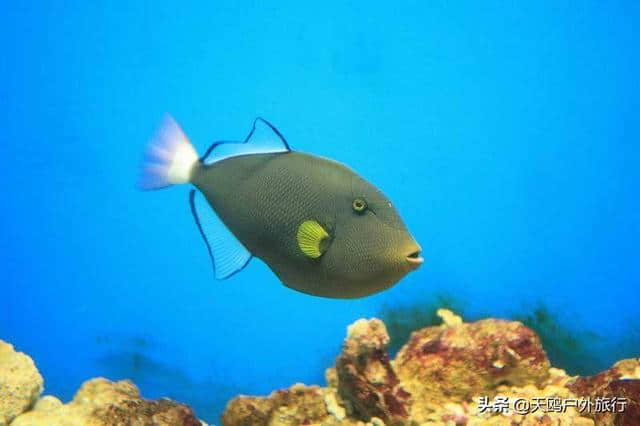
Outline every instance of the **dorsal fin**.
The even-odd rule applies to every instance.
[[[244,268],[252,257],[252,255],[236,237],[231,232],[221,220],[203,196],[193,189],[190,193],[190,205],[196,223],[207,247],[213,266],[216,279],[225,279]]]
[[[201,159],[203,163],[208,165],[227,158],[244,155],[289,152],[291,150],[286,140],[280,132],[269,121],[259,117],[254,120],[252,129],[244,141],[219,141],[213,143]]]

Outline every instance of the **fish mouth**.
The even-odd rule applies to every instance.
[[[423,257],[420,256],[421,252],[421,250],[417,249],[419,250],[414,251],[408,255],[405,258],[408,263],[414,268],[416,268],[420,266],[424,261]]]

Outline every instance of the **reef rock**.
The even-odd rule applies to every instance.
[[[48,395],[38,399],[43,391],[43,380],[30,357],[22,353],[16,352],[10,344],[0,341],[0,426],[105,426],[109,425],[164,426],[203,426],[189,407],[167,399],[155,400],[146,400],[141,398],[135,385],[129,381],[111,382],[102,378],[93,379],[84,383],[70,403],[64,404],[53,396]]]
[[[189,407],[167,399],[153,400],[142,399],[136,386],[128,380],[112,382],[103,378],[97,378],[85,382],[78,391],[71,402],[67,404],[63,404],[55,398],[50,396],[45,396],[35,404],[34,409],[16,417],[10,426],[108,426],[112,425],[169,426],[202,426],[200,422]]]
[[[302,384],[295,384],[289,389],[275,391],[267,397],[260,397],[240,396],[232,400],[227,406],[222,418],[222,425],[240,425],[244,426],[265,425],[275,426],[323,424],[327,426],[340,425],[356,425],[353,421],[346,420],[345,409],[338,401],[339,397],[333,389],[321,388],[317,386],[306,386]]]
[[[410,396],[401,385],[391,365],[387,351],[389,340],[385,325],[378,319],[365,320],[361,319],[349,327],[347,337],[344,343],[342,352],[336,361],[337,385],[338,392],[345,402],[349,413],[355,418],[367,420],[373,417],[379,418],[388,423],[394,423],[400,420],[408,418],[408,411],[407,402]]]
[[[495,396],[497,386],[501,384],[516,386],[531,384],[539,386],[548,378],[550,365],[539,339],[533,331],[520,323],[494,319],[487,319],[471,323],[450,320],[439,327],[430,327],[414,332],[407,343],[398,353],[393,365],[400,379],[415,400],[428,401],[436,406],[446,402],[459,402],[467,400],[474,395]]]
[[[43,391],[43,380],[30,357],[14,350],[13,346],[0,340],[0,426],[6,426],[17,416],[32,406]]]
[[[610,369],[594,377],[569,377],[564,371],[551,367],[537,335],[519,322],[491,319],[467,323],[450,311],[440,309],[437,314],[444,320],[443,325],[424,328],[413,333],[394,360],[390,360],[387,351],[389,339],[385,326],[379,319],[359,320],[348,328],[347,337],[334,367],[326,371],[327,387],[295,385],[289,389],[275,391],[266,397],[238,396],[229,402],[222,418],[222,426],[356,425],[363,426],[404,425],[408,426],[429,425],[575,425],[639,425],[640,360],[620,361]],[[624,398],[627,407],[623,413],[594,413],[577,404],[585,401],[586,396],[593,398],[606,396]]]
[[[230,401],[222,417],[222,425],[247,426],[267,425],[271,426],[316,425],[330,426],[337,425],[363,425],[362,419],[379,426],[401,422],[409,416],[405,405],[409,394],[403,390],[391,366],[387,351],[389,340],[385,325],[378,319],[366,320],[362,319],[350,326],[343,346],[343,350],[336,362],[336,368],[327,370],[327,380],[333,385],[326,388],[297,384],[288,389],[275,391],[267,397],[239,396]]]
[[[588,415],[595,420],[597,425],[640,425],[640,358],[619,361],[610,368],[594,376],[577,377],[567,382],[567,387],[579,396],[593,404]],[[599,403],[600,407],[595,406]]]

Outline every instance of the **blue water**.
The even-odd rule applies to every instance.
[[[1,258],[0,337],[31,355],[45,378],[46,391],[68,400],[83,380],[101,375],[114,379],[132,377],[147,397],[169,396],[191,404],[199,416],[214,422],[228,399],[237,393],[260,394],[298,382],[323,384],[323,370],[332,363],[349,322],[378,314],[382,308],[429,303],[442,293],[453,295],[468,315],[525,316],[541,302],[577,335],[585,330],[598,333],[592,344],[603,368],[621,357],[640,354],[630,335],[638,330],[640,267],[639,242],[640,43],[638,2],[366,2],[331,2],[313,6],[300,2],[203,2],[197,6],[160,2],[31,2],[0,5],[0,230]],[[425,264],[390,290],[361,300],[327,300],[290,291],[258,259],[228,281],[214,282],[207,253],[188,210],[188,186],[150,193],[135,188],[142,151],[166,111],[176,117],[201,153],[213,140],[244,138],[257,114],[267,118],[282,131],[294,149],[342,160],[381,188],[392,200],[424,250]]]

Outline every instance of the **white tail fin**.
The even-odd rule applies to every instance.
[[[167,114],[157,134],[152,140],[149,145],[141,174],[140,187],[146,190],[163,188],[175,184],[181,184],[190,182],[192,170],[199,160],[198,154],[180,127],[172,117]]]

